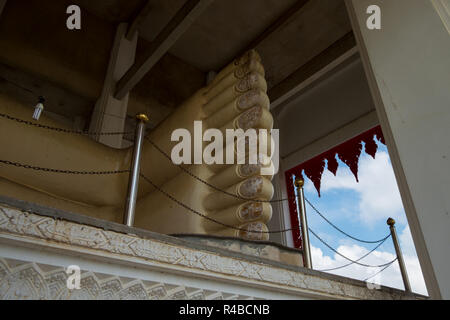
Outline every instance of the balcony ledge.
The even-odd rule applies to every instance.
[[[299,267],[296,259],[274,259],[267,252],[280,252],[294,257],[302,252],[271,243],[253,243],[236,239],[188,235],[169,236],[88,217],[0,196],[0,299],[76,299],[256,299],[426,299],[426,297],[386,287],[371,289],[363,282]],[[82,271],[81,290],[69,290],[66,286],[67,275],[65,271],[69,265],[79,265]],[[294,261],[290,265],[281,261]]]

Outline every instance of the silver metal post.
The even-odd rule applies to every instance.
[[[140,174],[140,162],[143,140],[145,132],[145,124],[149,121],[148,117],[144,114],[140,114],[136,115],[137,123],[135,134],[135,141],[131,166],[131,170],[129,178],[128,189],[125,207],[124,218],[124,223],[131,228],[134,224],[135,210],[138,191],[138,187]]]
[[[396,231],[395,224],[395,220],[391,218],[390,217],[387,221],[388,226],[389,225],[392,238],[397,256],[398,261],[406,293],[407,292],[411,292],[411,288],[404,261],[401,249],[399,243]]]
[[[304,189],[303,191],[304,181],[301,179],[295,179],[295,185],[297,192],[297,209],[299,214],[301,227],[302,242],[302,246],[304,258],[305,266],[307,268],[312,269],[312,263],[310,246],[308,225],[307,223],[306,210],[304,196]]]

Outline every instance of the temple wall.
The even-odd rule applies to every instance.
[[[277,126],[280,130],[280,146],[281,150],[280,173],[274,179],[276,188],[277,198],[287,198],[287,193],[284,172],[346,141],[379,124],[371,94],[359,55],[357,54],[336,70],[324,75],[311,86],[285,105],[279,107],[273,111]],[[284,228],[291,228],[289,208],[287,203],[274,205],[274,216],[272,223],[278,223]],[[289,231],[279,241],[285,245],[293,247],[292,235]]]
[[[449,1],[398,0],[394,1],[350,0],[347,3],[376,106],[378,115],[386,141],[404,205],[408,221],[430,297],[450,299],[450,275],[449,271],[450,257],[450,199],[449,195],[450,185],[450,142],[450,93],[449,89],[450,77],[449,5]],[[366,10],[369,5],[378,5],[381,9],[381,30],[369,30],[366,26],[367,15]]]
[[[382,287],[377,290],[368,288],[363,282],[326,274],[219,248],[113,224],[101,225],[91,219],[82,219],[59,212],[35,207],[21,203],[28,213],[9,205],[0,205],[0,299],[223,299],[424,299],[416,295],[407,295],[399,290]],[[80,290],[69,290],[66,284],[68,277],[65,269],[75,264],[81,268]]]
[[[172,148],[179,142],[171,141],[172,132],[183,128],[191,137],[195,136],[194,121],[203,121],[203,128],[199,133],[202,141],[204,131],[212,127],[223,132],[227,129],[272,129],[273,119],[269,111],[269,100],[266,93],[267,87],[260,58],[256,52],[251,51],[234,61],[221,71],[210,85],[201,89],[177,108],[172,114],[146,136],[141,159],[141,173],[152,182],[141,178],[137,203],[136,226],[160,233],[186,233],[209,234],[266,240],[268,236],[266,224],[272,216],[271,204],[262,205],[251,200],[269,201],[273,195],[272,176],[262,176],[262,167],[271,163],[253,165],[245,164],[211,165],[204,163],[191,166],[192,176],[181,170],[170,158]],[[115,174],[86,174],[56,173],[4,165],[0,166],[0,191],[9,196],[116,222],[122,222],[128,175],[130,165],[132,149],[116,149],[100,144],[86,135],[74,134],[41,128],[2,117],[0,121],[0,144],[3,150],[1,159],[43,168],[84,172],[123,171]],[[32,108],[8,94],[0,94],[0,110],[2,114],[22,120],[30,119]],[[65,126],[46,116],[45,111],[37,124],[70,130],[70,126]],[[208,223],[203,215],[220,222],[214,224]],[[208,181],[215,189],[199,181],[195,177]],[[191,141],[193,159],[196,143]],[[171,197],[182,202],[177,204]],[[259,140],[260,147],[265,141]],[[203,158],[203,148],[199,154]]]
[[[54,113],[64,122],[75,125],[78,120],[83,126],[88,125],[95,103],[101,95],[117,27],[116,23],[102,18],[86,9],[82,11],[82,30],[73,31],[66,28],[66,9],[72,2],[67,0],[53,1],[27,0],[29,1],[7,1],[0,20],[0,80],[3,78],[9,81],[0,82],[0,91],[17,92],[31,104],[36,102],[33,96],[14,87],[7,82],[14,82],[45,96],[47,101],[46,111]],[[151,117],[150,124],[152,128],[156,126],[162,121],[178,106],[204,85],[205,77],[203,72],[171,54],[166,54],[160,61],[143,79],[130,94],[127,113],[132,116],[140,112],[149,113]],[[138,58],[146,54],[151,43],[139,36],[136,54]],[[128,13],[121,12],[125,19]],[[24,20],[27,23],[17,23]]]
[[[276,115],[280,131],[281,148],[280,152],[282,159],[287,161],[288,169],[299,164],[314,155],[297,152],[306,148],[318,140],[373,112],[375,108],[361,61],[358,56],[339,70],[323,78],[315,85],[285,105],[274,111]],[[340,144],[343,140],[337,140],[330,148]],[[371,128],[361,128],[359,134]],[[354,136],[350,135],[341,139],[348,140]],[[298,135],[297,139],[291,138]],[[320,153],[328,150],[324,149]]]

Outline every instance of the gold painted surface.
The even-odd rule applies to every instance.
[[[273,195],[273,188],[269,177],[260,176],[260,167],[247,171],[245,167],[220,165],[194,165],[189,168],[194,174],[226,191],[245,198],[241,200],[214,190],[183,172],[146,141],[142,155],[141,172],[164,190],[188,206],[212,218],[245,230],[227,228],[204,219],[186,210],[157,191],[144,181],[140,182],[135,226],[161,233],[193,233],[222,235],[267,240],[269,235],[247,232],[251,230],[267,231],[266,224],[271,218],[271,205],[259,206],[258,214],[246,217],[241,205],[246,204],[246,208],[252,207],[252,199],[270,200]],[[204,120],[203,130],[213,127],[224,130],[228,128],[272,128],[273,120],[270,114],[264,71],[257,52],[251,51],[225,68],[209,86],[198,91],[161,124],[149,134],[149,138],[169,154],[177,142],[171,142],[171,134],[175,129],[186,128],[193,134],[194,120]],[[129,174],[109,175],[70,175],[29,170],[21,168],[0,165],[0,192],[8,196],[117,222],[121,221]],[[83,171],[129,170],[132,149],[119,150],[107,147],[92,140],[86,136],[50,131],[0,118],[0,137],[1,159],[42,167]],[[28,120],[31,116],[31,108],[20,104],[9,96],[0,95],[0,112]],[[44,116],[38,123],[56,127],[62,126]]]

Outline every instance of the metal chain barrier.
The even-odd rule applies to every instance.
[[[179,168],[186,173],[195,179],[204,184],[215,190],[220,192],[231,197],[233,197],[240,200],[251,201],[262,203],[276,203],[291,200],[288,198],[284,199],[270,200],[254,200],[242,197],[238,195],[230,193],[215,186],[195,175],[188,169],[181,165],[178,165]],[[171,157],[165,152],[156,144],[147,137],[145,137],[145,141],[146,140],[153,146],[165,157],[171,161],[172,161]],[[298,197],[293,198],[294,199]]]
[[[355,264],[366,267],[371,268],[375,268],[384,267],[393,263],[397,258],[391,262],[379,265],[370,265],[361,263],[357,261],[351,259],[345,256],[332,247],[328,244],[322,239],[310,228],[308,228],[309,230],[315,237],[332,251],[340,256],[345,259]]]
[[[177,166],[183,171],[195,179],[217,191],[218,191],[232,197],[236,198],[240,200],[256,202],[263,203],[276,203],[291,200],[291,198],[272,200],[255,200],[244,198],[221,189],[196,176],[188,169],[181,165]],[[384,238],[377,241],[367,241],[359,239],[350,235],[339,228],[332,223],[313,206],[309,200],[305,196],[305,199],[308,203],[322,218],[339,231],[350,238],[360,242],[369,244],[380,243],[384,242],[390,235]],[[171,157],[155,143],[147,137],[145,137],[145,141],[146,140],[165,157],[169,160],[172,161]],[[289,229],[284,232],[295,230],[299,230],[296,228],[294,229]],[[298,199],[298,196],[292,198],[293,199]]]
[[[33,122],[20,119],[4,114],[0,113],[0,116],[9,120],[15,121],[22,124],[30,125],[49,130],[60,132],[76,134],[87,135],[110,135],[129,134],[132,132],[112,132],[102,133],[88,132],[58,128],[43,125]],[[240,200],[257,202],[262,203],[277,203],[292,200],[288,198],[273,200],[256,200],[249,199],[233,194],[221,189],[194,175],[191,171],[180,165],[179,168],[186,173],[195,179],[217,191],[221,192],[229,196],[236,198]],[[335,225],[324,216],[319,210],[315,208],[309,200],[305,197],[306,202],[312,207],[315,212],[319,214],[322,218],[337,230],[348,237],[359,242],[371,244],[372,243],[379,243],[385,241],[386,237],[377,241],[368,241],[356,238],[350,235]],[[147,137],[144,138],[163,155],[171,161],[171,157],[155,143]],[[295,229],[287,229],[277,233],[287,232]],[[293,198],[293,199],[297,199],[297,196]]]
[[[151,181],[150,179],[141,173],[140,175],[143,179],[168,198],[180,206],[193,213],[203,218],[213,222],[227,228],[250,233],[265,234],[271,234],[282,233],[294,230],[293,228],[284,230],[276,231],[253,231],[241,228],[226,224],[209,217],[202,213],[188,206],[174,197]],[[364,264],[359,262],[377,250],[391,235],[386,236],[377,246],[368,253],[362,257],[357,260],[353,260],[343,255],[329,245],[323,240],[315,233],[309,228],[309,231],[321,241],[325,245],[331,250],[342,257],[350,262],[349,264],[336,268],[324,270],[316,270],[321,272],[335,270],[343,268],[353,264],[357,264],[361,266],[372,268],[387,267],[394,263],[397,259],[385,264],[377,265],[372,265]]]
[[[391,235],[391,234],[380,240],[376,241],[368,241],[359,239],[350,235],[335,225],[322,214],[309,200],[305,198],[306,202],[310,205],[312,209],[328,223],[337,230],[346,236],[354,240],[364,243],[379,243],[376,247],[359,259],[353,260],[345,256],[329,245],[322,239],[310,228],[307,229],[321,242],[332,251],[350,262],[346,265],[331,269],[319,270],[317,271],[332,271],[344,268],[354,264],[370,268],[384,268],[364,281],[366,281],[374,277],[385,270],[399,259],[397,257],[391,262],[379,265],[370,265],[359,262],[377,250]],[[190,207],[177,199],[152,182],[148,177],[140,173],[139,175],[148,183],[168,198],[190,212],[195,214],[205,219],[220,225],[224,227],[249,233],[266,234],[274,234],[287,232],[300,229],[300,227],[292,228],[276,231],[254,231],[229,225],[211,218],[204,214]],[[0,163],[3,164],[31,170],[54,173],[80,175],[110,175],[115,174],[130,173],[132,170],[94,171],[87,171],[67,170],[41,167],[0,159]],[[0,113],[0,117],[23,124],[58,132],[83,135],[111,135],[130,134],[133,132],[89,132],[59,128],[43,125],[30,121],[24,120]],[[267,203],[276,203],[291,200],[291,198],[272,200],[258,200],[248,199],[228,192],[217,187],[198,177],[189,170],[180,165],[179,168],[193,178],[215,190],[240,200]],[[171,157],[156,144],[147,137],[144,138],[163,155],[171,161]],[[297,196],[292,199],[299,199]]]
[[[209,217],[206,215],[190,207],[178,200],[173,196],[168,193],[154,183],[147,177],[141,173],[140,175],[143,179],[168,198],[180,206],[197,215],[203,218],[213,222],[227,228],[251,233],[264,234],[272,234],[283,233],[288,232],[293,230],[297,230],[300,228],[294,228],[276,231],[252,231],[245,229],[226,224]]]
[[[325,217],[305,196],[305,200],[313,210],[329,224],[338,231],[348,237],[354,240],[362,243],[373,244],[382,242],[386,241],[386,239],[390,237],[390,234],[385,237],[385,238],[375,241],[368,241],[359,239],[350,235],[338,227]]]
[[[249,233],[266,234],[271,234],[282,233],[294,230],[293,228],[277,231],[254,231],[246,229],[234,227],[234,226],[226,224],[209,217],[194,209],[184,204],[155,184],[147,177],[141,173],[140,176],[157,190],[174,202],[191,212],[203,218],[228,228]],[[100,171],[85,171],[65,170],[50,168],[39,167],[0,159],[0,163],[7,165],[39,171],[56,173],[80,175],[107,175],[129,173],[130,170]],[[388,266],[397,260],[397,258],[393,261],[387,264],[375,266],[364,264],[358,262],[376,250],[383,243],[381,243],[373,250],[361,258],[355,261],[343,255],[329,245],[309,228],[309,231],[325,245],[331,250],[342,257],[352,262],[351,264],[356,264],[367,267],[381,267]],[[383,242],[390,237],[389,236],[382,240]],[[330,271],[328,270],[318,270],[321,271]]]
[[[83,175],[109,175],[126,173],[130,172],[130,170],[126,170],[104,171],[83,171],[65,170],[50,168],[46,168],[19,163],[6,160],[0,160],[0,163],[7,165],[38,171],[39,171],[64,174]]]
[[[83,135],[101,135],[105,136],[112,135],[126,135],[134,133],[132,132],[91,132],[76,130],[72,130],[44,125],[30,121],[21,119],[8,115],[1,113],[0,112],[0,117],[23,124],[32,126],[48,130],[65,133]]]
[[[389,238],[390,238],[391,235],[388,235],[383,241],[379,243],[376,247],[360,258],[354,261],[358,262],[362,260],[373,253],[374,252]],[[329,269],[315,270],[325,272],[333,271],[345,268],[355,263],[351,262],[347,264],[339,267]]]
[[[367,282],[370,279],[376,276],[384,271],[388,268],[399,259],[397,258],[394,259],[394,260],[382,269],[373,275],[361,281]]]
[[[0,160],[0,163],[7,165],[39,171],[65,174],[86,175],[103,175],[112,174],[129,173],[131,170],[103,171],[84,171],[64,170],[34,166],[6,160]],[[156,189],[170,199],[191,212],[213,222],[228,228],[251,233],[259,233],[274,234],[288,232],[299,228],[294,228],[277,231],[252,231],[245,229],[231,226],[211,218],[191,208],[180,201],[160,188],[144,175],[140,174],[143,179],[149,183]],[[52,127],[20,119],[4,114],[0,113],[0,117],[2,117],[23,124],[35,126],[41,128],[65,133],[95,135],[94,133],[85,132]],[[193,174],[188,170],[180,166],[183,170],[195,178],[221,192],[222,190],[211,185]],[[155,146],[155,148],[165,155],[171,160],[171,158],[161,149],[149,139],[146,137],[147,140]],[[108,133],[98,133],[103,135],[124,134],[128,134],[124,132],[112,132]],[[251,199],[239,198],[248,201]],[[230,196],[234,194],[228,193]]]
[[[147,177],[141,173],[140,175],[144,180],[150,184],[157,190],[174,202],[180,206],[197,215],[203,218],[213,222],[227,228],[250,233],[265,234],[271,234],[282,233],[294,230],[293,228],[289,229],[277,231],[252,231],[245,229],[235,227],[221,222],[209,217],[190,207],[178,200],[173,196],[168,193],[154,183]],[[371,254],[383,244],[390,236],[385,237],[375,248],[365,255],[357,260],[353,260],[343,255],[329,245],[323,240],[315,233],[309,228],[309,231],[314,235],[325,245],[331,250],[347,260],[349,260],[351,263],[341,267],[327,270],[317,270],[320,271],[330,271],[340,269],[348,266],[353,264],[357,264],[361,266],[373,268],[385,267],[390,265],[396,261],[397,259],[386,264],[378,265],[369,265],[358,262]]]

